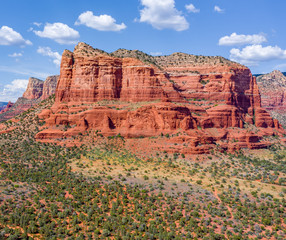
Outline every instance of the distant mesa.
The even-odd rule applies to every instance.
[[[84,43],[78,43],[73,52],[65,50],[62,56],[60,75],[55,94],[55,102],[52,108],[44,110],[39,116],[45,123],[42,130],[36,135],[36,139],[43,142],[60,142],[64,144],[76,144],[78,134],[85,135],[97,132],[105,136],[123,136],[130,142],[139,137],[145,138],[145,149],[157,148],[170,152],[178,152],[186,154],[207,153],[217,148],[231,152],[243,148],[260,148],[268,146],[270,142],[264,141],[262,136],[283,135],[284,130],[277,120],[273,119],[261,105],[260,93],[255,79],[247,67],[220,57],[208,57],[177,53],[167,56],[151,56],[135,49],[135,51],[120,49],[112,53],[108,53],[90,46]],[[161,141],[157,136],[173,136]],[[156,137],[158,141],[152,141],[150,137]],[[32,92],[30,96],[36,95]]]
[[[57,75],[55,76],[50,76],[44,81],[41,80],[33,77],[29,78],[29,80],[27,88],[22,97],[18,98],[18,100],[13,105],[12,103],[8,104],[6,108],[0,112],[0,121],[8,120],[23,112],[27,110],[33,106],[46,99],[50,96],[55,93],[57,83],[59,76]]]

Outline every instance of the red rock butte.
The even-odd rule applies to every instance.
[[[247,67],[220,57],[208,57],[177,53],[167,56],[161,56],[153,57],[137,50],[133,51],[121,49],[109,54],[101,50],[95,49],[84,43],[78,43],[73,52],[65,50],[62,56],[60,75],[57,85],[55,96],[55,102],[52,108],[44,110],[39,116],[46,123],[36,137],[40,141],[54,141],[93,131],[100,131],[103,135],[108,136],[120,134],[128,139],[139,137],[151,137],[168,134],[174,136],[164,140],[161,145],[157,142],[157,147],[169,151],[177,151],[183,153],[207,153],[212,149],[219,147],[224,150],[233,151],[242,148],[261,148],[269,145],[261,138],[266,135],[282,135],[284,131],[277,120],[273,120],[265,109],[261,107],[261,100],[259,90],[255,79]],[[172,142],[176,142],[175,147],[168,147]]]
[[[30,100],[35,100],[39,99],[44,100],[55,93],[57,83],[59,76],[55,75],[56,76],[51,76],[47,77],[45,81],[43,81],[33,77],[29,78],[29,80],[27,88],[23,95],[23,98]]]
[[[0,121],[3,121],[8,120],[24,112],[33,106],[41,102],[41,101],[46,99],[55,93],[58,77],[60,76],[56,75],[55,76],[51,76],[47,77],[45,81],[32,77],[29,78],[29,81],[26,90],[23,94],[23,96],[18,98],[15,104],[13,104],[9,103],[5,109],[1,111],[0,112]]]

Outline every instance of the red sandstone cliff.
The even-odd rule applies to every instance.
[[[57,81],[59,77],[58,75],[54,76],[49,77],[44,81],[32,77],[30,78],[28,83],[27,88],[22,97],[18,98],[18,100],[14,103],[16,104],[8,104],[6,108],[2,111],[0,113],[0,121],[2,121],[10,119],[22,113],[41,101],[46,99],[50,96],[54,94],[56,89]]]
[[[44,100],[51,96],[51,95],[55,94],[57,84],[58,78],[59,80],[59,75],[53,75],[55,76],[51,76],[47,77],[45,81],[44,81],[42,93],[41,99]]]
[[[98,52],[87,45],[80,43],[75,49],[73,53],[65,49],[62,57],[61,72],[56,92],[56,102],[78,102],[76,103],[87,102],[92,103],[97,101],[118,99],[117,100],[133,102],[145,101],[149,101],[167,98],[176,101],[182,101],[182,97],[174,90],[173,85],[169,80],[164,72],[158,70],[151,66],[149,66],[138,60],[133,58],[114,58],[104,53]]]
[[[29,80],[27,88],[23,95],[23,98],[30,99],[28,100],[38,99],[42,96],[43,90],[44,81],[40,80],[36,78],[31,77]]]
[[[246,67],[219,57],[205,57],[176,53],[169,56],[153,57],[132,51],[120,50],[111,54],[95,49],[84,43],[79,43],[73,52],[65,50],[62,57],[60,77],[57,85],[55,103],[51,109],[44,111],[38,116],[46,122],[45,129],[37,134],[36,139],[46,141],[69,137],[92,130],[100,131],[104,135],[114,135],[119,134],[128,138],[142,136],[156,136],[164,134],[184,133],[183,147],[178,150],[185,153],[204,153],[217,146],[233,151],[242,147],[255,148],[263,147],[268,144],[261,142],[261,136],[283,132],[278,122],[273,120],[267,112],[261,106],[260,94],[255,78]],[[248,127],[255,124],[256,131]]]

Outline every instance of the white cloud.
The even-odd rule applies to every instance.
[[[214,7],[214,11],[219,13],[223,13],[224,11],[224,9],[222,9],[218,6],[217,5]]]
[[[188,4],[190,5],[185,5],[185,9],[186,8],[188,12],[197,13],[201,12],[200,11],[200,9],[198,9],[192,4]]]
[[[28,45],[32,45],[31,41],[27,40],[24,39],[21,35],[21,34],[15,31],[11,28],[7,26],[2,26],[0,30],[0,45],[7,45],[5,46],[14,45],[18,45],[23,46]]]
[[[71,28],[67,25],[62,23],[57,22],[52,24],[48,23],[45,26],[43,31],[34,31],[34,33],[40,37],[44,38],[48,38],[53,40],[61,44],[75,44],[77,43],[80,36],[80,34],[75,30]]]
[[[60,66],[61,60],[61,56],[58,52],[54,52],[50,49],[52,48],[46,47],[39,47],[37,50],[38,53],[44,56],[47,56],[53,59],[53,63],[57,65],[58,66]]]
[[[150,54],[153,56],[161,56],[162,54],[162,52],[151,52]]]
[[[22,95],[26,89],[28,84],[28,80],[24,79],[15,79],[9,84],[5,85],[3,89],[0,92],[0,101],[10,101],[15,102],[18,98],[18,97],[22,96]]]
[[[101,31],[120,31],[126,28],[126,26],[124,23],[118,24],[116,24],[116,20],[112,17],[109,15],[104,14],[104,15],[95,16],[92,11],[86,11],[79,16],[77,22],[76,20],[75,25],[84,25],[91,28]]]
[[[25,91],[27,87],[28,83],[29,80],[23,79],[16,79],[12,81],[11,84],[9,84],[5,85],[4,90],[5,91],[14,92],[18,91],[23,90]]]
[[[163,29],[173,29],[177,31],[181,31],[185,30],[189,28],[189,24],[181,12],[176,9],[174,0],[141,0],[141,4],[145,7],[140,11],[140,17],[139,21],[141,22],[145,22],[150,24],[156,29],[162,30]]]
[[[10,54],[7,56],[15,58],[24,56],[21,54],[23,53],[12,53],[14,54]]]
[[[43,24],[38,22],[33,22],[33,26],[34,25],[38,27],[39,27]]]
[[[276,46],[268,46],[264,47],[260,45],[249,45],[251,46],[247,46],[241,50],[235,48],[231,49],[230,54],[231,61],[232,60],[237,61],[243,64],[252,65],[256,65],[258,62],[267,61],[278,59],[286,59],[286,50],[282,50],[280,47]]]
[[[230,36],[225,36],[219,39],[219,45],[230,46],[238,45],[253,44],[259,44],[267,41],[266,37],[261,34],[247,35],[232,33]]]

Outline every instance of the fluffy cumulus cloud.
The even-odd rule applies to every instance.
[[[24,79],[15,79],[17,80],[13,80],[10,84],[5,85],[3,89],[0,92],[0,101],[6,102],[4,101],[10,101],[14,102],[16,101],[18,97],[22,96],[22,95],[26,89],[26,88],[28,84],[28,80]]]
[[[155,29],[160,29],[158,30],[167,29],[173,29],[177,31],[181,31],[185,30],[189,28],[189,24],[181,12],[176,9],[174,0],[141,0],[141,4],[145,7],[140,11],[140,17],[139,21],[151,24]]]
[[[264,47],[261,45],[249,45],[251,46],[247,46],[241,50],[236,48],[231,49],[230,54],[230,56],[231,60],[241,62],[239,63],[250,65],[256,65],[258,62],[267,61],[278,59],[286,59],[286,50],[284,50],[277,46],[268,46]]]
[[[59,22],[51,24],[49,23],[48,22],[45,26],[43,31],[34,31],[35,34],[40,37],[44,38],[48,38],[53,40],[61,44],[75,44],[77,43],[80,36],[79,32],[71,28],[67,25]]]
[[[267,40],[265,36],[261,34],[247,35],[233,33],[229,36],[225,36],[219,39],[219,45],[230,46],[240,45],[253,44],[259,44],[265,42],[267,42]]]
[[[115,19],[109,15],[104,14],[104,15],[95,16],[92,11],[86,11],[79,16],[78,19],[75,23],[75,25],[84,25],[91,28],[101,31],[120,31],[126,28],[126,26],[124,23],[118,24],[117,24]]]
[[[11,28],[7,26],[2,26],[0,29],[0,45],[7,45],[5,46],[13,45],[17,45],[21,46],[32,45],[31,41],[27,40],[24,39],[21,34],[15,31]]]
[[[214,7],[214,11],[219,13],[223,13],[224,11],[224,9],[222,9],[218,6],[217,5]]]
[[[200,11],[200,9],[198,9],[192,4],[188,4],[190,5],[185,5],[185,9],[186,8],[188,12],[197,13],[201,12]]]
[[[61,56],[58,52],[54,52],[50,49],[52,48],[46,47],[39,47],[37,50],[38,53],[44,56],[48,56],[49,57],[54,61],[52,62],[58,66],[60,66],[61,60]]]

